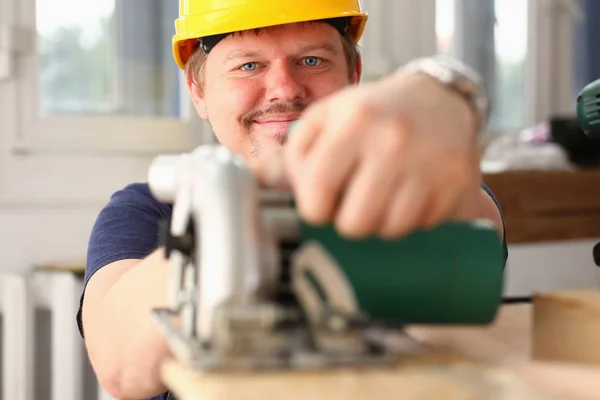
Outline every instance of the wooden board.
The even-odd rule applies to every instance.
[[[587,170],[563,171],[512,171],[495,174],[485,174],[483,179],[493,192],[502,208],[507,229],[507,239],[509,244],[530,243],[550,241],[595,238],[600,237],[600,169],[591,169]]]
[[[436,327],[426,326],[412,326],[407,329],[408,334],[438,353],[442,352],[447,353],[458,354],[471,360],[490,363],[522,362],[530,360],[531,348],[532,313],[533,309],[531,304],[513,304],[502,306],[499,311],[493,324],[486,326],[440,326]]]
[[[410,400],[433,399],[456,400],[502,400],[506,399],[527,400],[569,399],[586,400],[597,399],[600,392],[600,369],[594,370],[562,365],[530,364],[494,368],[473,364],[469,365],[411,364],[401,365],[394,369],[382,370],[371,369],[362,371],[347,370],[314,372],[282,372],[243,374],[202,374],[194,371],[177,362],[167,362],[162,371],[165,382],[179,400],[296,400],[319,399],[344,400],[367,400],[372,397],[381,400]]]
[[[487,327],[436,327],[414,326],[409,329],[409,334],[425,344],[430,350],[425,354],[404,359],[394,369],[344,370],[316,372],[279,372],[256,374],[203,374],[188,368],[182,363],[173,360],[165,364],[162,372],[165,383],[181,400],[218,400],[317,399],[322,398],[352,400],[374,397],[379,400],[424,399],[542,399],[593,399],[600,390],[600,369],[592,369],[556,364],[534,364],[529,362],[531,345],[532,305],[507,305],[502,307],[495,323]]]

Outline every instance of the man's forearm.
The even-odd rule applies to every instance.
[[[84,314],[84,324],[87,346],[94,369],[104,387],[115,396],[125,399],[149,398],[163,393],[167,390],[161,382],[159,371],[161,361],[170,356],[170,352],[150,312],[153,307],[165,307],[169,266],[161,251],[157,251],[131,268],[114,284],[94,311],[88,315]]]

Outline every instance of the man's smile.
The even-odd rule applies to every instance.
[[[267,133],[272,134],[280,134],[289,130],[291,123],[298,119],[300,117],[300,113],[283,113],[279,114],[270,114],[260,117],[253,121],[257,125],[263,130]]]

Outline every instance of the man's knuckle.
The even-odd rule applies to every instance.
[[[301,190],[296,197],[297,197],[297,207],[302,219],[308,222],[317,224],[325,222],[326,214],[325,210],[326,208],[326,203],[313,191]]]
[[[353,101],[350,105],[351,114],[355,119],[362,120],[369,120],[373,118],[376,114],[378,112],[378,108],[371,102],[363,98],[353,99]]]
[[[379,139],[381,142],[382,147],[385,152],[393,154],[397,154],[402,152],[406,149],[408,142],[409,137],[406,131],[399,129],[395,124],[391,124],[383,133]]]
[[[346,237],[355,239],[360,238],[366,235],[365,231],[362,227],[351,220],[347,218],[340,218],[335,221],[335,225],[337,232]]]
[[[314,224],[318,225],[323,224],[327,222],[325,216],[321,209],[314,207],[303,207],[300,211],[300,215],[304,221],[310,224]]]
[[[332,182],[325,174],[314,174],[313,176],[305,177],[306,179],[299,188],[297,196],[299,200],[298,202],[303,216],[308,220],[315,223],[322,222],[326,222],[329,217],[333,195]]]

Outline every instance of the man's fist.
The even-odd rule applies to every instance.
[[[397,237],[417,228],[426,228],[448,219],[469,219],[482,217],[479,203],[482,198],[479,154],[475,129],[475,116],[466,101],[429,77],[418,75],[403,76],[395,75],[377,82],[348,88],[312,104],[297,123],[284,149],[265,156],[256,166],[257,173],[267,185],[283,187],[287,186],[293,190],[297,207],[303,219],[312,224],[334,223],[341,234],[351,237],[361,237],[373,234],[388,238]]]

